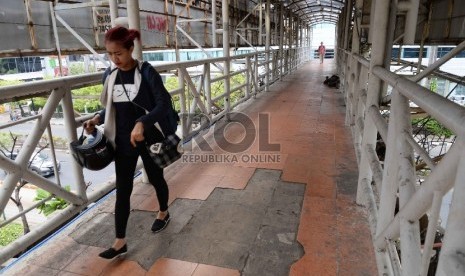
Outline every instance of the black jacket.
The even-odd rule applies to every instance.
[[[168,111],[171,106],[171,98],[163,83],[161,76],[148,62],[143,62],[140,69],[141,77],[141,84],[139,89],[139,93],[134,102],[145,109],[149,112],[136,120],[136,122],[142,122],[144,126],[144,130],[149,130],[153,129],[153,125],[158,122],[164,134],[169,134],[169,128],[167,117]],[[107,68],[103,76],[103,84],[112,71],[111,68]],[[101,123],[104,123],[106,110],[104,109],[99,113],[100,115]]]

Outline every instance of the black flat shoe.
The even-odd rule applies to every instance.
[[[123,247],[118,250],[116,250],[113,248],[112,247],[104,251],[99,254],[99,257],[106,259],[112,259],[127,252],[127,246],[126,243]]]
[[[164,219],[156,219],[153,224],[151,228],[152,232],[157,233],[165,229],[168,224],[170,220],[170,217],[169,212],[165,217]]]

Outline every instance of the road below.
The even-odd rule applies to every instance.
[[[74,162],[73,158],[70,154],[65,151],[56,151],[57,162],[60,162],[61,170],[60,168],[59,176],[61,187],[70,186],[72,191],[77,189],[77,184],[72,162]],[[85,182],[90,184],[90,188],[95,188],[100,184],[106,182],[114,173],[114,164],[112,163],[105,168],[99,171],[92,171],[85,169],[83,170]],[[49,180],[57,183],[57,176],[53,175],[53,176],[48,177]],[[52,158],[50,151],[51,150],[45,149],[42,151],[47,154]],[[0,175],[0,180],[4,179],[7,173],[3,172]]]
[[[70,186],[73,191],[77,190],[77,183],[75,180],[74,171],[72,162],[74,162],[72,156],[64,151],[57,151],[56,154],[57,161],[60,162],[61,168],[59,175],[61,186]],[[114,174],[114,164],[112,163],[102,170],[98,171],[92,171],[85,169],[83,170],[85,182],[88,185],[87,190],[88,193],[99,187],[99,185],[109,180]],[[30,185],[26,185],[25,187],[21,188],[20,193],[21,202],[24,208],[26,208],[34,204],[34,199],[37,193],[37,187]],[[29,225],[33,229],[48,219],[36,209],[34,209],[27,214],[27,218]],[[10,199],[3,213],[3,218],[8,218],[18,213],[18,208]],[[2,183],[7,174],[3,171],[0,171],[0,183]],[[46,178],[53,182],[57,183],[57,176],[53,176]],[[46,149],[42,150],[51,157],[50,151]]]

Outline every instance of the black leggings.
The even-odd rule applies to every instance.
[[[148,179],[155,189],[157,197],[160,207],[160,211],[166,211],[168,207],[169,190],[163,175],[163,170],[156,165],[151,158],[146,148],[142,145],[138,145],[137,148],[138,155],[126,155],[117,153],[115,157],[116,185],[115,221],[116,237],[120,239],[125,238],[127,224],[130,212],[130,199],[133,188],[133,179],[139,154],[141,156]]]

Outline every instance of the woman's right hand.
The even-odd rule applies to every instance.
[[[99,124],[99,115],[97,115],[91,119],[88,120],[83,123],[83,126],[87,134],[92,134],[94,132],[95,128],[95,126]]]

